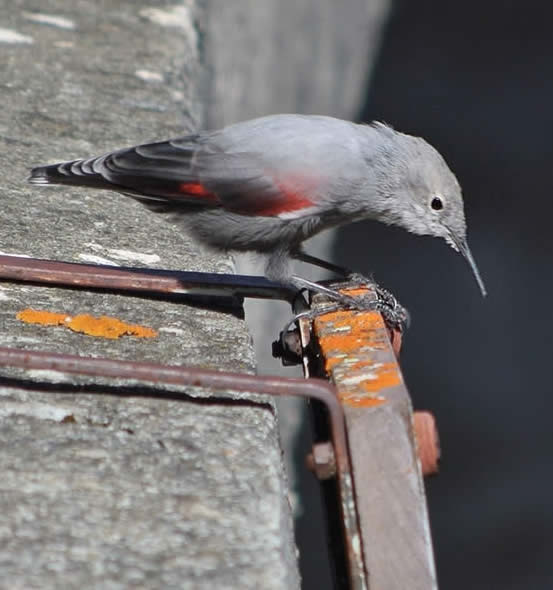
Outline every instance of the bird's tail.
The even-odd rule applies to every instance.
[[[109,183],[99,174],[94,171],[91,166],[91,160],[83,160],[82,159],[45,166],[36,167],[31,170],[31,174],[28,180],[31,184],[38,185],[64,185],[85,186],[97,188],[113,189],[113,184]]]
[[[96,157],[75,160],[33,168],[28,182],[35,185],[60,185],[81,186],[115,191],[135,198],[146,205],[161,211],[194,207],[213,207],[219,205],[218,198],[199,181],[198,166],[204,166],[198,153],[197,136],[188,136],[180,139],[141,145],[122,149]]]

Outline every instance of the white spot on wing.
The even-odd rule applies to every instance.
[[[75,25],[73,21],[64,17],[35,12],[22,12],[23,16],[28,20],[38,23],[52,26],[68,30],[72,30],[75,29]]]
[[[0,28],[0,42],[9,43],[25,43],[29,44],[33,43],[33,38],[29,36],[21,34],[14,30],[4,28]]]

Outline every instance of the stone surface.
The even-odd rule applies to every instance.
[[[293,563],[286,563],[282,535],[284,512],[277,433],[271,414],[256,407],[197,406],[192,403],[96,396],[26,392],[2,386],[2,400],[0,438],[4,451],[0,456],[1,481],[0,552],[3,579],[13,588],[130,588],[294,588]]]
[[[0,371],[0,472],[0,558],[3,578],[11,588],[232,588],[295,588],[299,584],[274,410],[268,399],[242,396],[241,404],[155,399],[163,387],[148,386],[149,397],[119,397],[117,385],[49,372]],[[122,196],[79,189],[31,187],[24,182],[30,166],[100,153],[116,147],[178,135],[204,123],[197,84],[201,73],[200,36],[195,24],[203,8],[190,1],[165,2],[35,0],[0,1],[2,68],[0,75],[0,151],[3,169],[0,252],[72,261],[229,273],[233,266],[228,259],[203,252],[178,229]],[[255,369],[250,336],[239,317],[174,302],[5,283],[0,283],[0,345],[251,372]],[[26,307],[70,314],[109,315],[158,330],[157,338],[105,340],[54,327],[23,324],[14,316]],[[211,392],[189,390],[190,395],[207,397]]]

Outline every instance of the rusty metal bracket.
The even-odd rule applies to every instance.
[[[361,534],[359,539],[370,587],[391,590],[437,590],[436,577],[419,453],[422,440],[417,439],[414,417],[410,400],[397,359],[402,333],[390,332],[379,312],[352,310],[328,311],[328,302],[318,294],[312,301],[311,314],[316,316],[312,322],[299,321],[306,374],[312,377],[326,376],[334,383],[345,417],[353,479],[355,483],[355,499]],[[316,473],[324,479],[333,460],[326,448],[315,446],[311,463]],[[370,285],[342,291],[351,296],[362,295],[368,298],[377,296]],[[430,445],[436,447],[433,426],[427,415],[422,421],[422,430],[426,432]],[[437,456],[432,454],[427,461],[429,472],[436,468]]]

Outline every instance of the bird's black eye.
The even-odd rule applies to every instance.
[[[432,198],[431,204],[431,208],[436,211],[439,211],[443,209],[444,205],[443,201],[440,197],[436,196]]]

